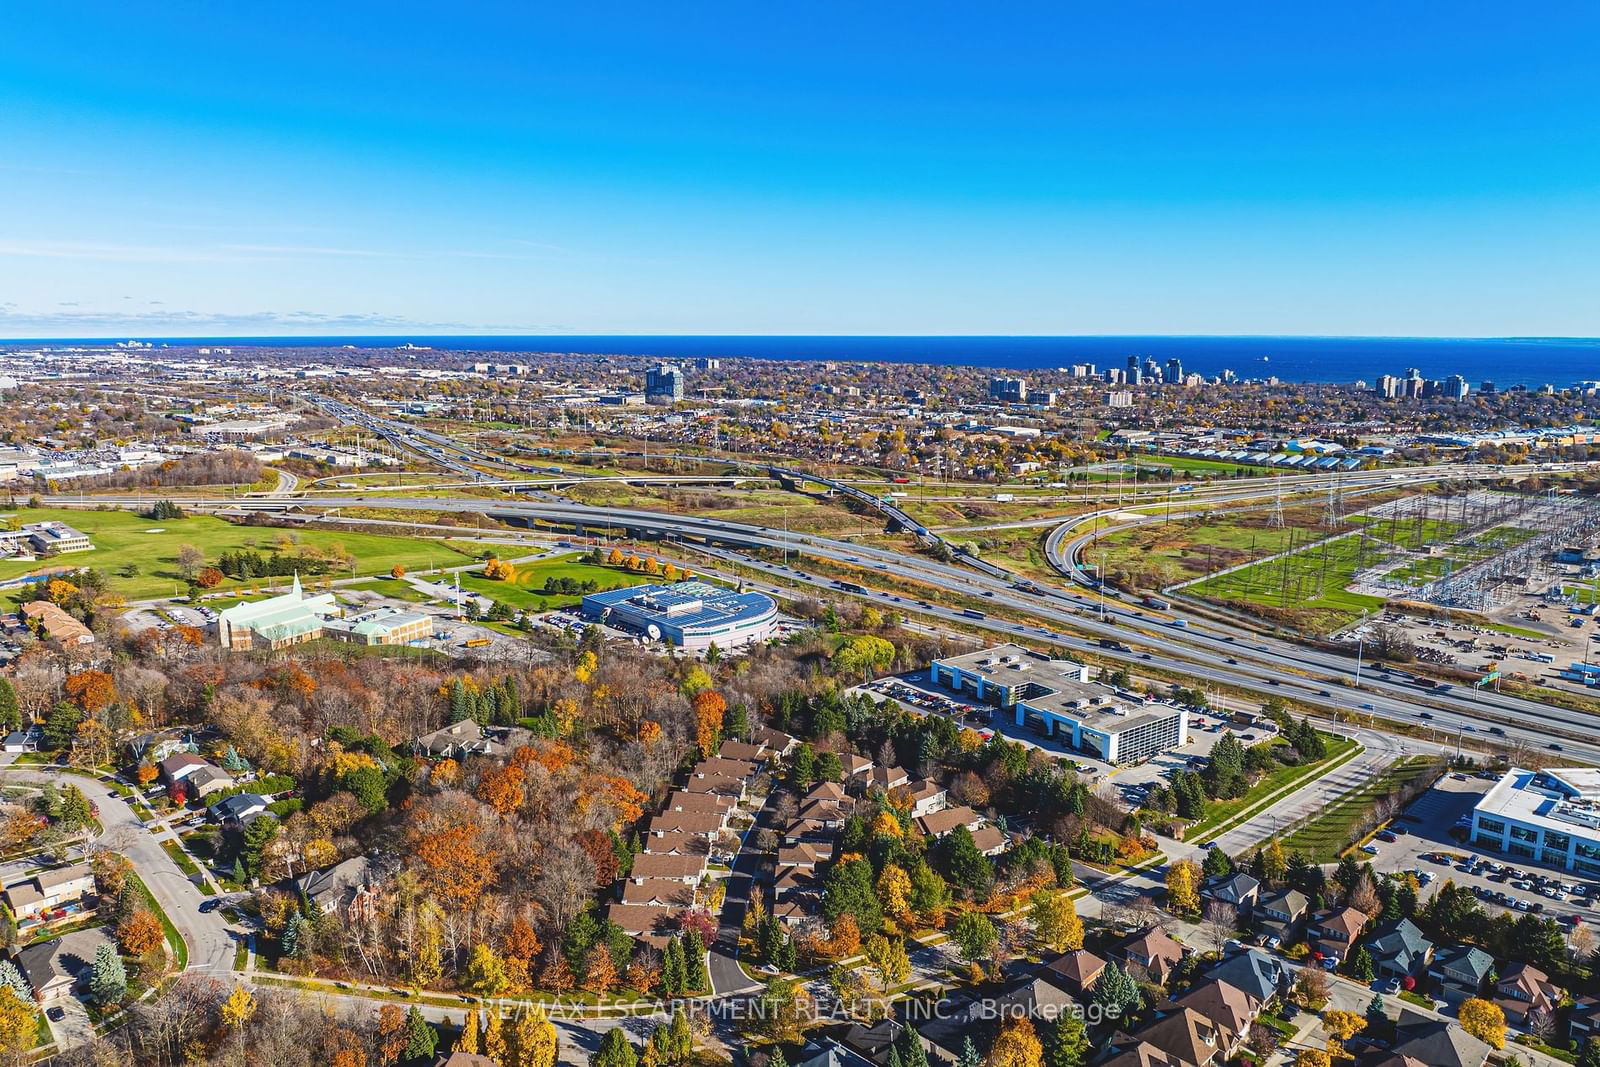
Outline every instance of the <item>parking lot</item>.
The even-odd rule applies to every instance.
[[[1374,840],[1373,869],[1393,874],[1416,872],[1424,884],[1420,899],[1429,899],[1447,879],[1472,890],[1491,915],[1497,911],[1532,912],[1565,920],[1574,915],[1584,922],[1600,921],[1596,905],[1600,887],[1567,872],[1540,866],[1533,860],[1498,854],[1457,842],[1449,833],[1493,784],[1493,780],[1460,774],[1447,775],[1414,802],[1391,825],[1397,833],[1394,841]]]

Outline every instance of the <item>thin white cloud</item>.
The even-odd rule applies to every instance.
[[[308,310],[236,312],[206,312],[191,310],[127,311],[75,310],[70,311],[18,312],[13,306],[0,305],[0,334],[14,337],[83,336],[109,331],[154,336],[165,332],[190,333],[201,330],[214,332],[269,334],[274,332],[315,330],[338,334],[399,330],[436,333],[528,333],[565,332],[567,327],[554,324],[516,323],[468,323],[456,321],[431,321],[377,312],[329,314]]]

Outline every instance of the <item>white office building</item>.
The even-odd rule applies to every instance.
[[[1507,772],[1476,805],[1472,812],[1470,838],[1474,846],[1592,877],[1600,877],[1600,770],[1585,768],[1547,769],[1539,772],[1515,768]]]
[[[1149,701],[1123,693],[1112,687],[1090,682],[1087,667],[1074,661],[1058,660],[1016,644],[1006,644],[966,655],[932,662],[929,680],[957,691],[970,693],[977,699],[1011,715],[1016,726],[1027,725],[1081,753],[1108,763],[1128,763],[1145,759],[1188,743],[1185,709],[1167,702]]]

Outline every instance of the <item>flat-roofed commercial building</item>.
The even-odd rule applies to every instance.
[[[968,694],[1011,715],[1016,726],[1031,724],[1047,737],[1056,738],[1072,749],[1109,763],[1126,763],[1145,759],[1188,743],[1185,709],[1169,703],[1144,701],[1088,680],[1088,667],[1073,661],[1054,659],[1016,644],[1005,644],[967,655],[937,660],[930,667],[930,679],[936,684]]]
[[[739,593],[701,581],[684,581],[669,586],[647,585],[590,594],[583,598],[582,611],[585,616],[644,637],[690,651],[701,651],[714,644],[723,651],[768,639],[774,631],[778,614],[775,602],[764,594],[752,592]]]
[[[433,636],[433,617],[421,612],[385,607],[340,620],[329,620],[324,624],[329,637],[353,643],[368,645],[402,645],[427,640]]]
[[[1537,772],[1513,767],[1487,792],[1472,811],[1471,842],[1476,846],[1535,861],[1548,866],[1576,872],[1589,877],[1600,877],[1600,770],[1585,768],[1549,769]]]

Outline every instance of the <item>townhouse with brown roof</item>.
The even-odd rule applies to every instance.
[[[718,751],[718,756],[726,759],[743,761],[758,766],[766,762],[766,748],[765,744],[743,742],[731,739],[723,742]]]
[[[747,779],[754,775],[756,768],[753,762],[730,759],[718,756],[700,760],[690,772],[691,776],[699,778],[712,777],[721,777]]]
[[[725,822],[738,803],[733,797],[715,793],[693,793],[681,790],[670,793],[662,808],[666,812],[676,812],[717,815]]]
[[[689,908],[695,904],[695,889],[681,881],[668,879],[645,879],[640,881],[629,880],[622,883],[621,902],[628,905],[653,905],[677,908]]]
[[[708,857],[703,854],[677,855],[672,854],[662,855],[645,852],[635,856],[628,875],[629,880],[640,881],[661,879],[678,881],[690,885],[696,885],[705,872]]]

